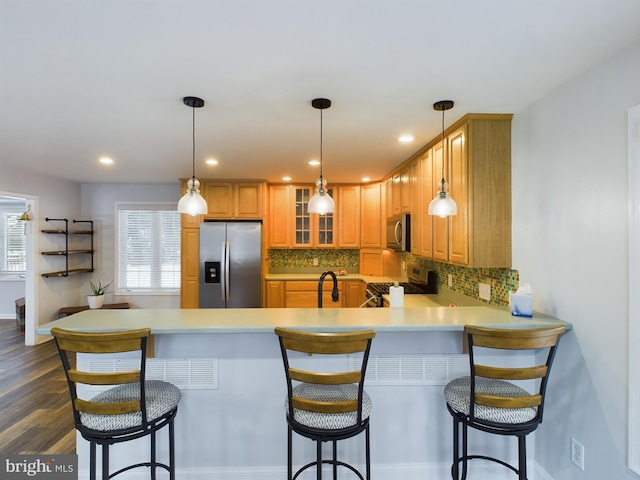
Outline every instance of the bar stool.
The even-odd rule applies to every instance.
[[[453,452],[452,479],[459,480],[459,464],[462,463],[462,480],[466,479],[468,459],[483,459],[498,463],[514,471],[520,480],[526,480],[526,435],[534,431],[542,421],[546,388],[559,337],[565,332],[565,327],[554,327],[530,329],[500,329],[465,326],[465,334],[469,349],[470,375],[455,379],[446,385],[444,393],[448,410],[453,418]],[[467,449],[467,427],[494,434],[518,437],[518,468],[496,458],[480,455],[469,455]],[[508,367],[476,364],[476,355],[479,347],[491,349],[518,350],[548,349],[545,363],[541,364],[534,360],[534,365]],[[512,381],[536,379],[537,388],[532,394]],[[462,430],[462,455],[460,455],[460,430]]]
[[[287,395],[285,403],[286,417],[288,428],[288,480],[294,480],[306,469],[315,466],[318,480],[322,479],[322,464],[329,464],[333,466],[333,478],[336,479],[338,466],[346,467],[363,480],[362,474],[353,466],[337,459],[337,441],[353,437],[365,431],[365,447],[366,479],[370,480],[370,449],[369,418],[372,406],[370,398],[363,388],[371,342],[375,335],[375,330],[368,330],[345,333],[321,333],[303,332],[277,327],[274,332],[278,335],[284,364],[287,386]],[[363,353],[362,362],[359,369],[351,371],[335,372],[310,371],[292,367],[289,363],[295,358],[287,352],[293,351],[311,354],[333,355]],[[292,457],[292,431],[316,442],[316,460],[301,467],[293,476]],[[322,459],[322,442],[333,442],[333,459]]]
[[[76,332],[55,327],[50,330],[54,337],[66,375],[71,397],[75,427],[90,444],[90,480],[96,480],[96,446],[101,445],[102,461],[102,480],[106,480],[131,469],[144,466],[151,468],[151,478],[155,480],[157,466],[167,470],[171,480],[175,480],[174,422],[181,393],[177,387],[165,381],[145,380],[147,338],[151,332],[149,328],[115,332]],[[108,353],[139,351],[139,368],[130,371],[113,373],[97,373],[71,368],[68,353],[110,354]],[[109,446],[150,435],[151,451],[150,461],[127,466],[114,473],[109,473]],[[156,432],[168,425],[169,441],[169,465],[156,461]],[[81,384],[111,386],[107,390],[89,399],[80,398],[77,386]]]

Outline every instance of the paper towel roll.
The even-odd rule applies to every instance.
[[[403,308],[404,300],[404,287],[400,286],[396,287],[397,286],[390,286],[390,308]]]

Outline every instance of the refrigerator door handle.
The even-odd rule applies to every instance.
[[[224,274],[225,278],[224,285],[224,296],[226,301],[230,300],[230,241],[224,242],[225,246],[225,261]]]
[[[221,297],[222,301],[226,301],[226,270],[227,266],[226,255],[226,242],[222,240],[222,247],[220,259],[221,259],[221,272],[219,272],[221,284]]]

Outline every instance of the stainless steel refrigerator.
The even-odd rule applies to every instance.
[[[250,221],[224,222],[203,222],[200,227],[200,275],[199,304],[200,308],[261,308],[261,238],[262,226],[261,222]]]

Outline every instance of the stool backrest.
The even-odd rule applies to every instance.
[[[358,411],[358,421],[361,421],[362,405],[362,395],[371,342],[375,335],[375,330],[370,330],[342,333],[324,333],[306,332],[277,327],[275,331],[279,338],[287,382],[289,401],[290,418],[293,418],[293,408],[321,413],[340,413]],[[338,372],[325,372],[304,370],[291,367],[288,350],[312,354],[335,355],[346,354],[363,353],[362,362],[358,370]],[[293,396],[293,381],[316,384],[328,385],[349,384],[357,383],[359,388],[358,400],[350,400],[326,402],[304,399]]]
[[[137,412],[142,412],[143,424],[147,422],[144,382],[145,376],[147,340],[150,334],[150,328],[113,332],[76,332],[55,327],[50,330],[56,343],[65,372],[70,391],[76,428],[83,429],[80,420],[80,412],[99,415],[116,415]],[[140,354],[139,368],[123,372],[97,372],[83,371],[71,367],[68,354],[73,353],[104,354],[129,352],[138,350]],[[104,403],[78,398],[78,384],[109,386],[114,386],[129,383],[139,383],[140,395],[138,400]]]
[[[469,348],[469,355],[471,375],[471,397],[470,414],[473,418],[474,405],[481,405],[500,408],[515,408],[538,407],[537,422],[541,422],[544,399],[549,372],[554,358],[559,337],[566,331],[564,327],[551,327],[528,329],[500,329],[483,327],[465,326],[465,333]],[[478,347],[493,349],[514,350],[528,350],[549,349],[543,364],[534,360],[535,365],[523,366],[495,366],[476,363],[475,354]],[[539,379],[539,384],[536,392],[526,396],[518,397],[500,396],[497,392],[490,395],[475,392],[475,376],[508,381]]]

